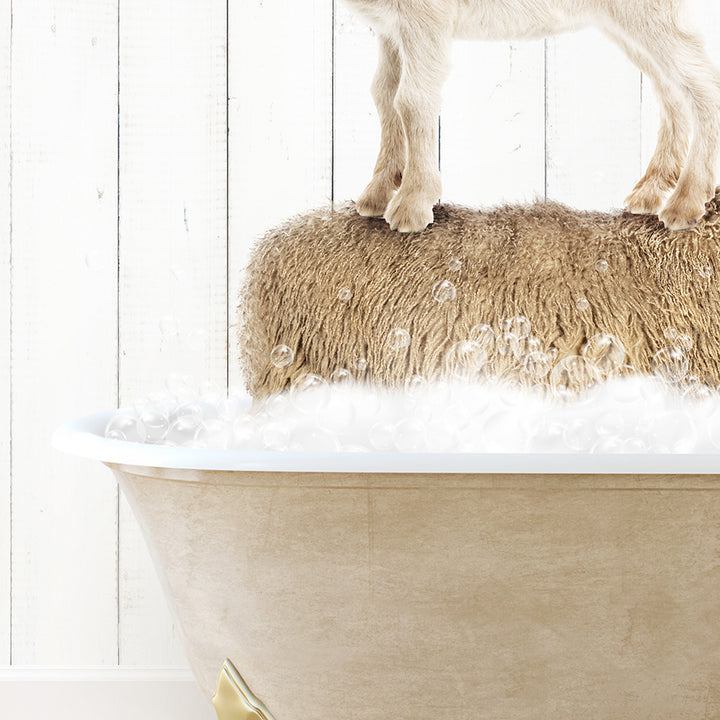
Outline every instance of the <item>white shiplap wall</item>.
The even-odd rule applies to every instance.
[[[191,1],[0,0],[0,543],[0,664],[180,666],[186,663],[135,522],[104,468],[51,452],[47,441],[54,426],[76,415],[125,403],[159,388],[172,370],[221,384],[240,382],[232,323],[240,275],[252,239],[285,216],[330,201],[356,197],[370,177],[380,137],[369,91],[377,51],[370,31],[342,4],[327,0]],[[592,30],[539,42],[506,44],[457,43],[441,121],[444,199],[478,205],[548,196],[582,207],[619,207],[654,147],[655,104],[639,74],[611,43]],[[716,56],[720,62],[720,7],[715,0],[694,0]]]

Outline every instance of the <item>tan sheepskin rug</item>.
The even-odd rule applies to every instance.
[[[401,385],[412,376],[436,377],[451,372],[452,346],[471,337],[473,327],[486,323],[499,336],[503,319],[524,315],[553,363],[580,353],[589,338],[601,332],[617,336],[626,349],[626,372],[652,373],[652,358],[660,349],[673,344],[673,330],[692,339],[692,348],[687,350],[690,372],[714,388],[720,381],[720,193],[708,206],[708,213],[692,232],[667,232],[656,217],[576,211],[552,201],[480,211],[446,204],[434,207],[435,221],[424,232],[406,235],[391,231],[384,220],[359,217],[352,205],[306,213],[269,232],[253,250],[239,304],[240,354],[248,390],[255,397],[281,391],[307,372],[327,378],[338,368],[348,369],[356,379],[391,386]],[[496,355],[483,372],[495,376],[522,371],[514,354]],[[292,349],[292,355],[273,365],[271,351],[281,345]]]

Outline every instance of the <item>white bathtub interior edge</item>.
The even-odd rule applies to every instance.
[[[136,443],[105,438],[103,433],[109,419],[115,410],[96,413],[69,421],[55,431],[51,442],[55,449],[77,456],[122,465],[198,470],[276,472],[431,473],[464,474],[468,473],[529,474],[700,474],[710,475],[720,474],[720,454],[579,454],[505,453],[501,454],[419,453],[356,453],[251,451],[184,448]]]

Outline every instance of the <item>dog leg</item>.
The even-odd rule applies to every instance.
[[[645,52],[617,33],[609,33],[625,52],[629,58],[653,83],[661,108],[661,121],[656,148],[644,175],[626,199],[625,204],[629,212],[637,214],[650,214],[657,215],[661,210],[666,194],[676,186],[687,155],[692,121],[685,97],[672,83],[667,81],[659,69]]]
[[[694,134],[685,165],[681,173],[675,190],[658,216],[669,230],[682,230],[692,228],[705,214],[705,205],[714,195],[715,184],[714,179],[715,165],[720,147],[720,76],[707,55],[701,38],[681,29],[675,20],[649,14],[644,17],[644,24],[635,28],[631,35],[652,58],[653,62],[660,70],[667,81],[674,82],[677,89],[682,91],[691,108],[694,124]]]
[[[441,91],[449,66],[449,49],[452,32],[452,17],[445,17],[439,12],[436,16],[423,18],[424,23],[412,18],[399,20],[399,45],[402,62],[402,73],[395,101],[395,106],[402,120],[407,147],[407,159],[400,187],[386,209],[385,217],[391,228],[403,232],[416,232],[424,230],[433,220],[432,206],[440,197],[441,183],[438,165],[438,120],[440,109]]]
[[[381,144],[372,179],[359,198],[356,204],[357,212],[362,216],[382,217],[395,191],[400,185],[406,156],[405,137],[400,116],[395,108],[394,103],[400,80],[402,66],[398,48],[390,38],[380,35],[379,40],[380,55],[378,67],[372,85],[372,93],[381,124]]]

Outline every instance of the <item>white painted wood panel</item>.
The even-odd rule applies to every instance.
[[[1,0],[0,5],[0,664],[10,664],[11,655],[10,585],[11,581],[11,459],[10,455],[11,415],[10,407],[11,395],[10,367],[11,351],[10,317],[11,307],[11,245],[10,236],[11,214],[11,167],[10,144],[11,134],[10,89],[11,5],[10,0]]]
[[[336,202],[341,203],[347,200],[356,200],[371,178],[379,149],[380,139],[380,124],[371,94],[371,85],[378,61],[377,38],[369,26],[361,16],[351,10],[345,2],[339,0],[336,5],[334,55],[334,133],[333,195]]]
[[[475,207],[495,205],[504,202],[528,202],[545,195],[545,70],[544,45],[543,41],[508,44],[463,41],[453,45],[453,66],[445,88],[441,122],[441,166],[443,181],[443,199]]]
[[[13,571],[12,584],[13,662],[55,664],[115,663],[117,655],[116,534],[117,492],[106,471],[96,464],[62,455],[50,449],[50,435],[56,426],[69,418],[113,405],[116,400],[116,242],[117,106],[116,3],[79,0],[72,2],[13,3],[12,51],[12,168],[13,190],[12,243],[13,287],[12,310],[12,448],[13,468],[12,539]]]
[[[547,39],[547,197],[578,208],[606,210],[623,207],[624,200],[641,175],[641,136],[640,73],[617,46],[593,28]]]
[[[241,384],[237,355],[237,339],[233,329],[242,270],[253,242],[270,227],[292,215],[329,202],[331,197],[332,44],[333,0],[307,0],[301,3],[289,3],[285,0],[247,0],[229,4],[229,153],[230,173],[229,193],[230,263],[229,268],[230,380],[233,387]]]
[[[123,0],[120,5],[120,355],[119,380],[121,405],[162,389],[170,372],[189,373],[197,383],[211,382],[224,389],[227,372],[226,322],[227,318],[226,53],[226,0],[214,0],[203,3],[179,3],[172,0]],[[186,661],[150,559],[132,514],[123,498],[120,509],[120,660],[122,664],[184,665]]]

